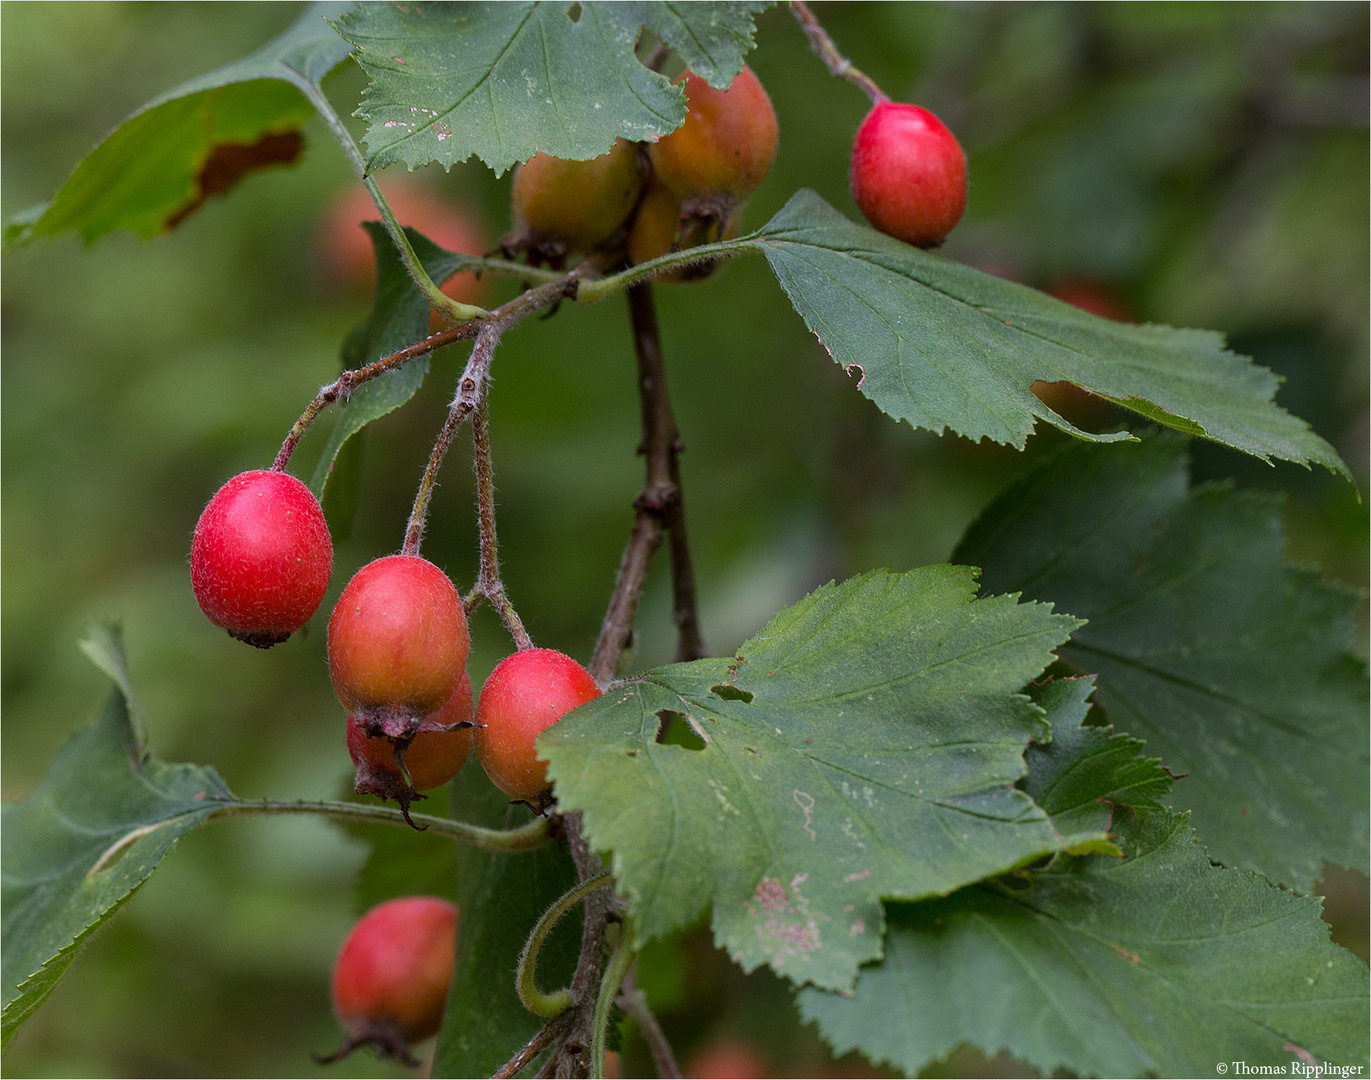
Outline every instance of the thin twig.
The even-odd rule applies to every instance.
[[[635,519],[589,670],[601,686],[613,680],[620,658],[632,639],[635,616],[650,561],[668,528],[672,535],[673,620],[678,628],[677,660],[691,660],[706,654],[699,630],[693,569],[689,552],[677,461],[681,446],[667,388],[651,285],[643,283],[629,287],[628,294],[638,366],[643,438],[641,450],[646,459],[645,487],[634,503]]]
[[[511,1060],[492,1074],[492,1080],[507,1080],[517,1075],[546,1047],[558,1036],[567,1023],[566,1013],[548,1021]]]
[[[453,399],[447,417],[434,446],[418,489],[406,528],[402,554],[418,555],[427,519],[428,509],[439,470],[458,428],[465,419],[482,408],[488,383],[489,366],[504,329],[502,322],[492,319],[482,325]]]
[[[876,106],[891,100],[872,79],[857,68],[839,52],[834,42],[818,21],[804,0],[791,0],[791,10],[809,38],[812,49],[825,63],[833,75],[851,82],[863,90]]]
[[[455,433],[465,419],[475,413],[484,402],[489,382],[489,369],[495,349],[504,331],[534,312],[566,298],[575,296],[581,281],[600,272],[602,261],[593,257],[584,261],[563,277],[528,290],[491,312],[489,317],[480,323],[473,348],[451,404],[448,417],[431,453],[406,529],[403,554],[417,554],[420,548],[429,503],[439,468]]]
[[[673,1050],[653,1012],[648,1005],[645,994],[636,986],[636,963],[625,978],[622,992],[617,1002],[623,1012],[634,1019],[653,1057],[659,1076],[664,1080],[679,1080],[681,1075]]]
[[[475,337],[480,327],[479,323],[469,322],[461,325],[447,328],[412,345],[357,369],[343,372],[338,379],[322,388],[289,432],[272,466],[275,471],[284,471],[299,442],[325,407],[339,400],[345,400],[360,386],[412,360],[428,354],[446,345]]]
[[[693,567],[688,543],[678,457],[683,450],[669,396],[653,294],[650,284],[629,288],[628,295],[639,373],[639,386],[642,405],[643,445],[647,460],[647,484],[643,495],[660,494],[664,525],[670,533],[673,601],[672,619],[678,629],[677,661],[695,660],[707,654],[700,634]]]
[[[558,1050],[549,1065],[552,1074],[561,1077],[585,1077],[590,1065],[586,1055],[591,1045],[594,1028],[594,1013],[604,960],[605,936],[608,914],[616,904],[610,890],[598,889],[587,895],[584,904],[583,934],[577,967],[570,988],[572,1005],[563,1016],[568,1016],[568,1025],[559,1042]],[[581,882],[590,881],[605,871],[601,860],[595,853],[584,833],[581,814],[575,813],[562,817],[564,833]]]
[[[468,612],[483,598],[496,608],[520,651],[532,648],[533,643],[506,592],[499,570],[492,460],[490,451],[487,401],[483,399],[475,412],[473,424],[474,467],[477,478],[478,516],[480,539],[480,567],[476,587],[466,601]]]

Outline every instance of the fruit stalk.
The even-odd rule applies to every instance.
[[[872,79],[854,65],[839,52],[831,37],[818,21],[804,0],[792,0],[790,9],[808,37],[813,50],[824,62],[834,76],[851,82],[866,93],[875,106],[891,100]]]
[[[477,479],[478,515],[480,542],[480,567],[476,586],[465,600],[468,613],[483,599],[496,608],[519,649],[524,650],[534,647],[532,641],[507,594],[500,574],[493,485],[493,469],[490,451],[487,402],[483,399],[475,412],[473,426],[474,467]]]

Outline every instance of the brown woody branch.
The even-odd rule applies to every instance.
[[[636,985],[636,964],[625,979],[623,991],[616,1002],[625,1015],[632,1017],[638,1025],[641,1034],[648,1045],[661,1080],[679,1080],[681,1073],[671,1046],[655,1016],[648,1005],[645,994]]]
[[[643,436],[640,450],[646,458],[645,488],[635,501],[635,519],[589,671],[602,687],[613,679],[620,658],[632,639],[634,621],[650,561],[666,532],[670,532],[674,622],[678,629],[677,660],[690,660],[706,655],[699,627],[693,567],[688,544],[677,459],[682,447],[668,393],[651,284],[631,285],[628,295],[638,367]]]
[[[505,1080],[516,1076],[534,1060],[540,1052],[548,1046],[561,1032],[566,1026],[568,1014],[564,1013],[547,1022],[533,1038],[505,1064],[492,1074],[492,1080]]]

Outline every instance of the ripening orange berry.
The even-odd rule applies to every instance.
[[[774,159],[778,141],[777,117],[768,95],[751,69],[744,67],[727,90],[719,91],[691,72],[685,78],[689,112],[684,124],[648,149],[655,174],[683,203],[693,199],[714,200],[721,204],[720,218],[726,219],[729,211],[741,205],[763,181]]]
[[[636,145],[620,138],[607,153],[589,161],[566,160],[539,153],[515,170],[512,189],[512,210],[519,241],[532,248],[592,251],[616,235],[636,206],[642,187],[643,171]]]

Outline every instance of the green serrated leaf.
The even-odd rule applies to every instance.
[[[1072,666],[1098,675],[1096,698],[1118,730],[1146,740],[1147,748],[1180,775],[1169,804],[1194,811],[1194,824],[1215,857],[1307,892],[1322,873],[1322,861],[1367,870],[1368,822],[1367,676],[1365,666],[1347,653],[1358,594],[1322,581],[1310,570],[1284,565],[1279,502],[1271,496],[1211,484],[1187,491],[1185,441],[1170,434],[1118,449],[1070,445],[1000,497],[967,532],[954,557],[983,566],[988,589],[1016,589],[1090,620],[1059,654]]]
[[[120,227],[146,238],[174,227],[211,195],[223,193],[245,175],[260,168],[293,162],[302,148],[297,128],[315,111],[306,94],[351,52],[324,19],[341,16],[352,4],[331,2],[312,4],[289,29],[258,51],[234,64],[187,82],[152,101],[122,123],[80,162],[51,201],[6,222],[5,249],[74,229],[89,243]]]
[[[358,368],[414,344],[428,336],[430,305],[409,276],[381,222],[365,222],[377,257],[377,292],[369,319],[347,335],[342,348],[343,369]],[[322,500],[337,458],[346,442],[370,423],[394,411],[410,400],[422,385],[430,366],[429,356],[422,356],[361,386],[339,410],[337,420],[308,484],[315,497]],[[444,281],[462,262],[464,256],[446,251],[408,227],[406,233],[419,260],[434,281]]]
[[[569,715],[539,738],[563,810],[581,810],[596,849],[613,852],[613,868],[644,940],[686,925],[712,904],[715,937],[747,971],[766,963],[795,982],[849,988],[859,964],[881,955],[881,897],[938,895],[1057,849],[1062,841],[1038,806],[1012,784],[1024,771],[1023,750],[1030,737],[1047,737],[1041,711],[1017,691],[1051,660],[1051,652],[1078,623],[1043,606],[1017,604],[1012,596],[975,599],[975,572],[945,565],[896,574],[882,570],[820,589],[777,616],[731,660],[705,660],[662,668],[631,680]],[[701,750],[660,742],[659,731],[677,717],[695,731]]]
[[[1137,811],[1161,810],[1158,800],[1169,792],[1173,780],[1158,760],[1140,757],[1143,742],[1113,733],[1111,728],[1082,726],[1089,708],[1088,699],[1094,688],[1094,678],[1051,679],[1031,690],[1032,699],[1045,710],[1054,735],[1049,745],[1031,744],[1025,755],[1029,770],[1021,786],[1052,819],[1054,825],[1069,841],[1068,854],[1121,854],[1118,846],[1099,836],[1111,830],[1115,809],[1125,807]]]
[[[1060,857],[1021,890],[985,883],[940,900],[888,906],[887,956],[881,964],[863,969],[852,997],[802,990],[799,1009],[839,1054],[853,1049],[912,1074],[966,1041],[991,1054],[1004,1050],[1045,1072],[1063,1068],[1088,1076],[1208,1076],[1234,1060],[1269,1067],[1312,1059],[1353,1067],[1367,1063],[1367,970],[1354,956],[1331,944],[1317,897],[1296,897],[1249,872],[1213,866],[1183,816],[1163,811],[1118,820],[1119,837],[1130,857]]]
[[[608,151],[617,137],[650,141],[674,131],[687,116],[683,91],[641,64],[633,50],[644,25],[684,56],[713,86],[725,88],[742,67],[742,57],[753,45],[753,15],[771,3],[612,3],[559,1],[538,3],[367,4],[339,20],[338,32],[356,47],[358,60],[372,80],[358,114],[368,120],[369,170],[404,161],[411,169],[435,161],[450,167],[475,154],[499,174],[541,150],[562,158],[590,159]]]
[[[25,801],[3,807],[3,848],[0,852],[0,911],[2,915],[3,1041],[6,1045],[20,1024],[43,1002],[83,944],[147,880],[155,866],[180,838],[234,798],[213,769],[164,763],[145,755],[132,725],[128,702],[121,684],[116,686],[98,722],[77,731],[64,745],[44,779]],[[116,672],[124,673],[124,662],[114,633],[103,634],[103,657]]]
[[[1220,335],[1211,332],[1123,324],[1097,317],[1032,289],[920,250],[847,220],[812,191],[800,191],[754,238],[796,309],[836,362],[860,376],[859,389],[889,415],[939,433],[948,428],[975,441],[985,437],[1021,448],[1039,418],[1085,440],[1114,441],[1132,438],[1127,433],[1095,434],[1077,429],[1030,393],[1034,381],[1068,381],[1159,422],[1225,444],[1261,458],[1318,464],[1352,479],[1337,453],[1301,421],[1273,403],[1278,377],[1226,349]]]
[[[546,1022],[525,1010],[518,997],[514,979],[520,951],[530,930],[546,909],[578,881],[575,869],[564,845],[548,845],[528,853],[494,855],[466,846],[458,847],[459,917],[458,962],[431,1075],[435,1077],[488,1076],[506,1063]],[[488,781],[474,754],[449,788],[454,813],[465,821],[489,827],[514,827],[529,819],[527,808],[515,806]],[[541,987],[550,990],[569,984],[579,951],[581,921],[575,911],[563,919],[545,942],[537,969]]]

